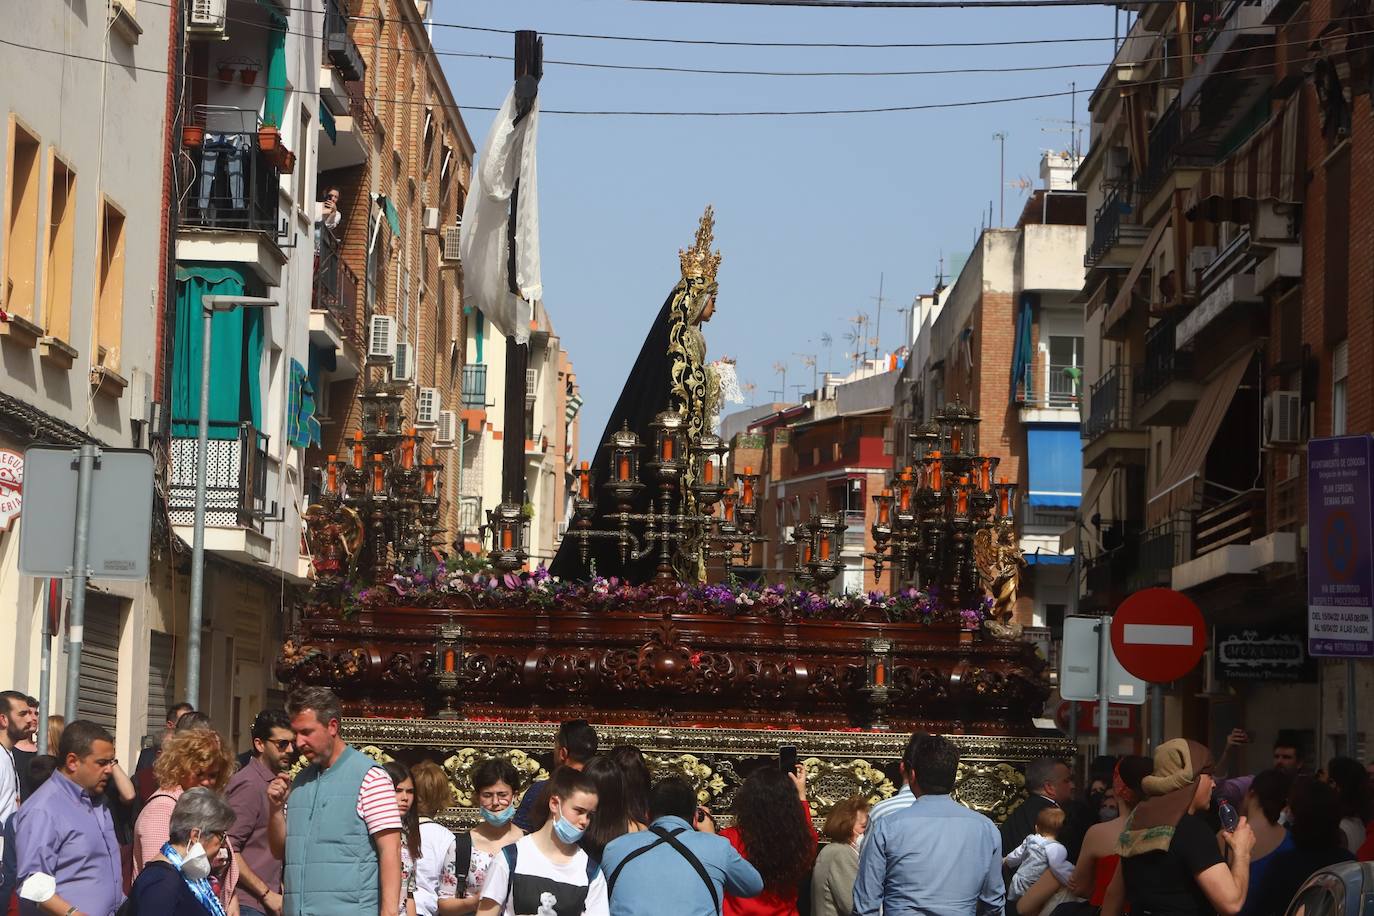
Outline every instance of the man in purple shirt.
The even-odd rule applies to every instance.
[[[239,858],[239,879],[237,893],[241,916],[278,916],[282,906],[282,862],[271,853],[268,832],[270,813],[266,790],[277,775],[289,769],[294,759],[294,733],[285,711],[278,709],[259,712],[252,729],[254,754],[248,763],[231,778],[226,791],[227,800],[235,812],[236,821],[228,836]]]
[[[17,851],[17,868],[22,916],[74,916],[112,916],[124,900],[119,848],[110,811],[100,800],[116,762],[113,738],[103,727],[87,720],[76,720],[66,725],[57,751],[58,769],[21,807],[14,819]]]

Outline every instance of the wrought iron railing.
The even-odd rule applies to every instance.
[[[1133,591],[1153,586],[1168,586],[1171,581],[1173,567],[1188,559],[1188,536],[1190,532],[1185,520],[1170,520],[1145,531],[1139,538],[1135,562],[1128,578],[1128,588]]]
[[[486,399],[487,387],[487,366],[482,364],[472,364],[463,366],[462,385],[462,404],[465,409],[485,409],[487,403]]]
[[[1135,388],[1136,403],[1144,402],[1161,390],[1171,382],[1191,378],[1193,367],[1193,353],[1178,350],[1175,344],[1177,319],[1171,316],[1161,320],[1146,332],[1144,348],[1145,355]]]
[[[233,438],[212,438],[208,441],[206,491],[206,525],[212,527],[232,527],[251,528],[262,533],[265,518],[270,514],[267,507],[268,436],[246,422],[209,421],[212,436],[234,430]],[[196,419],[173,419],[174,431],[171,441],[169,483],[169,516],[175,525],[193,525],[196,482],[197,439],[194,433]]]
[[[182,225],[209,229],[262,231],[276,233],[280,175],[278,167],[260,147],[258,133],[206,131],[201,146],[185,150],[190,161],[190,184],[182,199]]]
[[[1126,213],[1130,212],[1128,193],[1129,182],[1113,189],[1096,212],[1094,219],[1092,241],[1085,259],[1085,265],[1091,266],[1097,263],[1119,240],[1122,221]]]
[[[359,279],[342,259],[342,243],[331,230],[317,225],[316,230],[315,267],[312,286],[312,308],[330,312],[348,339],[357,347],[362,347],[358,307]]]
[[[1049,365],[1047,380],[1042,379],[1043,366],[1032,364],[1026,367],[1018,401],[1022,406],[1061,409],[1073,409],[1079,406],[1081,387],[1082,367],[1066,365]]]
[[[325,14],[323,31],[324,51],[331,64],[338,70],[341,77],[346,81],[363,81],[366,70],[365,62],[355,42],[348,32],[348,12],[345,0],[325,0],[324,5]]]
[[[1089,399],[1089,413],[1083,424],[1084,438],[1092,439],[1108,432],[1129,429],[1131,417],[1128,380],[1129,372],[1127,366],[1115,365],[1108,368],[1091,387]]]
[[[1265,534],[1265,491],[1261,489],[1250,489],[1214,506],[1197,511],[1194,516],[1193,555],[1199,557],[1231,544],[1247,544]]]

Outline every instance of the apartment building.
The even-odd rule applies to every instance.
[[[1307,440],[1374,429],[1374,402],[1370,401],[1369,216],[1363,202],[1374,138],[1369,120],[1369,82],[1344,42],[1359,11],[1352,4],[1271,3],[1165,4],[1144,9],[1091,98],[1092,146],[1077,176],[1092,211],[1085,258],[1086,373],[1089,385],[1084,426],[1085,495],[1078,537],[1084,551],[1083,608],[1106,613],[1135,588],[1164,584],[1189,594],[1205,612],[1212,644],[1203,666],[1172,692],[1164,731],[1216,741],[1241,724],[1266,748],[1280,727],[1305,731],[1309,750],[1321,760],[1347,749],[1342,713],[1349,701],[1343,664],[1307,658]],[[1357,689],[1363,702],[1371,693],[1371,672],[1363,664]],[[1235,663],[1256,651],[1281,661],[1262,665]]]
[[[172,26],[166,6],[115,0],[78,17],[67,4],[35,4],[6,15],[5,46],[0,49],[0,115],[5,153],[0,165],[3,214],[0,226],[0,628],[12,649],[0,654],[0,682],[38,695],[48,582],[18,574],[17,557],[23,510],[22,453],[29,445],[94,443],[103,448],[160,448],[153,408],[169,379],[158,348],[169,275],[164,245],[171,194],[167,177],[167,59]],[[92,579],[86,606],[84,664],[80,676],[78,713],[108,726],[118,737],[121,758],[131,753],[172,701],[173,634],[178,632],[167,585],[173,555],[164,515],[150,505],[154,518],[155,578],[147,582]],[[65,704],[66,643],[54,638],[51,701],[59,712]]]
[[[1082,393],[1083,337],[1081,310],[1071,301],[1079,293],[1084,232],[1084,196],[1073,185],[1074,158],[1068,154],[1046,153],[1041,162],[1042,185],[1030,195],[1014,228],[985,229],[952,285],[918,301],[912,314],[912,350],[897,387],[898,414],[907,418],[906,433],[955,402],[971,408],[982,418],[978,430],[980,453],[998,458],[997,476],[1018,484],[1020,496],[1020,545],[1027,565],[1018,610],[1022,624],[1058,628],[1073,602],[1072,550],[1061,545],[1060,533],[1071,525],[1080,495],[1079,408]],[[900,448],[910,457],[910,443],[903,434]]]

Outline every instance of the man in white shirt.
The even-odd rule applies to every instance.
[[[597,806],[596,786],[578,770],[562,766],[549,781],[548,816],[542,828],[502,850],[490,865],[482,888],[477,913],[481,916],[610,916],[606,880],[599,867],[578,844]]]
[[[7,911],[11,895],[15,889],[15,861],[12,821],[18,807],[20,784],[14,753],[14,745],[32,733],[36,715],[27,702],[27,696],[19,691],[7,690],[0,693],[0,911]]]

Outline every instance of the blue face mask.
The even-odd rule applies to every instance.
[[[516,813],[516,807],[512,804],[498,812],[492,811],[483,807],[479,808],[481,815],[486,822],[494,826],[504,826],[510,822]]]
[[[554,831],[560,840],[565,843],[570,845],[578,843],[585,831],[583,828],[577,828],[564,818],[560,813],[554,825]]]

